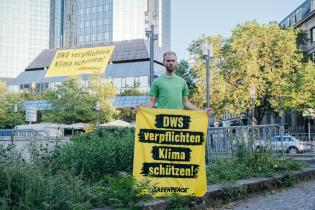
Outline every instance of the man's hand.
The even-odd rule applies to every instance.
[[[139,109],[145,107],[149,108],[153,108],[155,106],[156,102],[156,97],[152,96],[151,95],[147,103],[146,104],[142,104],[138,105],[134,108],[135,112],[137,113]]]
[[[215,111],[214,113],[210,108],[206,108],[205,110],[208,114],[208,117],[213,117],[215,115]]]
[[[140,109],[140,108],[144,107],[142,105],[138,105],[134,108],[135,112],[136,114]]]

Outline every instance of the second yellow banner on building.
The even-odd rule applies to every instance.
[[[77,75],[86,74],[104,74],[105,69],[109,61],[115,46],[105,46],[107,47],[84,48],[80,49],[58,50],[55,55],[46,75],[46,77],[65,76]]]

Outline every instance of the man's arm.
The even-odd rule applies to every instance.
[[[154,96],[150,96],[149,101],[145,104],[141,105],[141,107],[153,108],[155,106],[156,102],[156,97]]]
[[[150,97],[147,103],[145,104],[139,105],[138,104],[135,108],[136,113],[141,107],[152,108],[155,106],[156,102],[156,97],[154,96],[150,96]]]
[[[184,108],[190,110],[201,111],[202,109],[196,106],[189,101],[187,96],[183,96],[182,100]]]

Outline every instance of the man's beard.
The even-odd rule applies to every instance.
[[[174,72],[175,70],[175,68],[171,69],[170,68],[166,68],[166,71],[170,73]]]

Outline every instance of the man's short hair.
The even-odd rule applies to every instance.
[[[166,51],[163,55],[163,61],[167,55],[175,55],[175,56],[177,60],[177,56],[175,52],[168,50],[170,51]]]

